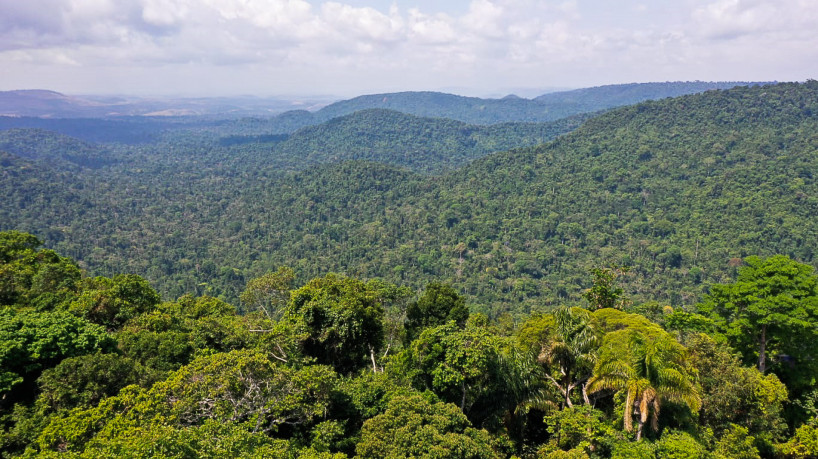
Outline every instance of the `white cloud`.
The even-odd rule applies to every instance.
[[[815,77],[818,67],[818,11],[813,0],[695,0],[656,3],[635,0],[618,5],[602,0],[461,0],[462,6],[442,12],[425,2],[425,9],[416,7],[417,1],[400,0],[387,10],[357,2],[310,0],[0,0],[0,65],[4,70],[0,90],[26,83],[32,72],[59,74],[60,68],[88,74],[81,82],[116,68],[119,75],[142,75],[147,71],[170,81],[192,74],[202,75],[181,89],[211,88],[219,82],[206,80],[235,75],[234,81],[258,81],[256,88],[263,88],[267,79],[307,90],[320,83],[363,88],[389,84],[409,88],[464,85],[493,86],[501,84],[554,86],[673,79],[779,79]],[[141,83],[135,80],[104,79],[124,85]],[[411,7],[403,9],[397,5],[404,1]]]

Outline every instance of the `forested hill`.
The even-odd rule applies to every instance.
[[[258,167],[226,157],[195,169],[196,152],[183,157],[184,177],[173,173],[173,156],[164,163],[163,175],[117,172],[116,166],[95,170],[85,189],[71,188],[78,196],[49,196],[48,204],[75,211],[53,215],[40,209],[4,208],[3,228],[15,228],[43,235],[50,246],[80,260],[95,273],[135,272],[146,276],[170,298],[191,290],[235,298],[247,280],[284,264],[292,266],[303,280],[333,270],[365,277],[381,277],[419,288],[432,278],[450,282],[467,295],[474,309],[496,314],[578,301],[578,292],[589,285],[588,269],[616,263],[633,266],[623,285],[636,300],[692,305],[710,283],[725,280],[743,255],[781,253],[815,264],[818,200],[814,171],[818,169],[818,83],[812,82],[715,91],[618,109],[587,121],[580,129],[544,146],[491,155],[442,177],[429,178],[366,162],[327,165],[279,178]],[[10,178],[6,168],[1,192],[21,195],[35,184]]]
[[[597,111],[622,106],[634,104],[649,100],[658,100],[670,97],[676,97],[713,90],[729,89],[739,86],[755,86],[769,83],[729,82],[709,82],[695,81],[693,82],[669,82],[637,83],[610,85],[549,93],[534,98],[535,101],[551,106],[570,106],[577,110],[590,111]]]
[[[312,165],[355,159],[373,161],[394,165],[425,173],[436,173],[457,168],[476,158],[495,152],[520,147],[542,144],[574,129],[590,116],[578,116],[549,123],[505,123],[488,126],[473,125],[441,118],[423,118],[383,109],[368,109],[334,119],[322,124],[301,129],[279,143],[271,146],[272,152],[269,157],[287,164],[282,166],[294,171]],[[235,135],[229,140],[240,143],[244,138]],[[250,136],[248,140],[253,141],[258,137]]]
[[[745,82],[668,82],[624,85],[612,85],[546,94],[532,100],[516,97],[507,97],[499,99],[487,99],[434,92],[407,92],[367,95],[334,103],[315,112],[316,119],[325,120],[367,108],[384,108],[421,116],[448,118],[476,124],[489,124],[514,121],[535,122],[547,122],[583,113],[587,113],[650,100],[696,93],[717,89],[727,89],[737,86],[758,84]]]

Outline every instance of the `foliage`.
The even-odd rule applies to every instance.
[[[115,395],[124,387],[134,384],[145,386],[155,381],[150,371],[131,359],[117,354],[87,354],[82,356],[66,358],[53,368],[45,370],[37,381],[40,391],[39,402],[45,404],[50,410],[57,411],[72,409],[76,407],[89,408],[97,405],[103,398]]]
[[[787,442],[778,446],[778,453],[784,457],[800,458],[801,457],[810,457],[818,455],[818,430],[813,422],[801,426],[797,429],[793,437]]]
[[[319,363],[333,366],[339,373],[348,373],[366,367],[368,358],[372,358],[372,366],[376,365],[375,354],[381,347],[384,338],[383,319],[384,313],[383,298],[378,295],[378,291],[361,281],[332,274],[314,279],[299,289],[292,292],[291,299],[287,309],[287,318],[305,331],[306,337],[302,344],[305,353],[316,358]]]
[[[713,318],[734,347],[741,352],[746,363],[755,362],[760,372],[773,371],[793,390],[800,391],[814,379],[813,375],[818,368],[815,363],[818,351],[814,344],[818,335],[814,325],[818,317],[818,280],[812,266],[796,262],[785,256],[779,255],[764,259],[757,257],[748,257],[744,260],[747,265],[740,269],[735,283],[714,285],[704,303],[699,305],[699,309]]]
[[[590,271],[593,275],[593,284],[588,290],[584,291],[582,295],[588,302],[591,310],[607,308],[624,309],[629,304],[629,300],[624,296],[624,290],[616,284],[617,277],[629,271],[629,267],[614,267],[610,268],[594,268]]]
[[[115,341],[103,328],[64,312],[19,312],[6,307],[0,309],[0,392],[5,398],[13,387],[25,381],[31,385],[43,370],[58,365],[64,358],[114,350]]]
[[[277,320],[281,315],[286,304],[289,299],[289,292],[294,277],[294,273],[292,269],[285,267],[281,267],[275,272],[270,272],[258,278],[253,279],[248,282],[245,290],[240,297],[241,302],[252,310],[259,309],[271,320]]]
[[[406,342],[411,343],[420,333],[423,329],[443,325],[451,321],[455,322],[458,326],[463,327],[468,319],[469,311],[465,303],[465,299],[461,296],[449,285],[432,282],[426,286],[424,293],[419,299],[408,306],[406,313],[406,322],[404,326],[406,331]]]
[[[505,371],[501,357],[502,340],[485,328],[472,325],[462,329],[453,322],[424,330],[412,344],[404,350],[399,360],[397,371],[405,375],[418,390],[431,390],[445,401],[457,405],[477,425],[492,415],[506,408],[500,395],[505,381]]]
[[[391,459],[417,457],[456,458],[493,458],[500,457],[492,450],[490,437],[486,431],[474,429],[465,416],[455,405],[442,402],[431,402],[419,395],[405,397],[401,396],[391,400],[385,412],[366,421],[363,426],[361,439],[356,448],[358,457],[365,458]]]
[[[695,370],[688,366],[685,349],[668,335],[646,336],[635,330],[624,329],[607,335],[593,374],[588,384],[588,391],[592,393],[610,389],[625,395],[623,418],[625,431],[632,431],[633,416],[638,417],[637,440],[642,438],[644,424],[649,420],[651,429],[657,431],[661,406],[666,402],[676,402],[688,407],[695,413],[701,406],[701,398],[695,383]]]
[[[695,438],[688,433],[681,431],[663,432],[661,437],[655,444],[656,457],[663,459],[699,459],[707,456],[707,451],[704,445],[700,444]]]
[[[312,366],[297,370],[275,364],[263,354],[252,350],[245,350],[202,357],[174,373],[165,381],[156,384],[149,391],[129,385],[119,395],[104,400],[94,408],[72,410],[66,417],[53,420],[43,431],[37,442],[41,450],[53,449],[78,451],[127,440],[139,429],[154,429],[162,435],[177,435],[177,431],[186,427],[206,425],[208,419],[221,424],[236,426],[252,434],[263,432],[280,432],[308,424],[326,412],[335,377],[331,369],[323,366]]]
[[[689,341],[689,362],[698,372],[701,389],[702,407],[698,417],[701,426],[713,429],[719,435],[731,429],[743,429],[751,435],[767,442],[776,441],[787,428],[783,418],[783,404],[788,401],[787,389],[774,374],[763,375],[754,367],[744,367],[731,349],[707,336],[699,334]]]
[[[623,108],[592,118],[570,134],[542,146],[486,156],[444,176],[429,178],[384,165],[357,161],[319,165],[288,176],[269,142],[220,147],[218,133],[170,130],[159,143],[137,146],[105,145],[105,155],[118,161],[103,167],[72,172],[56,163],[3,154],[0,182],[0,228],[36,231],[49,246],[83,262],[96,275],[128,271],[143,274],[166,298],[205,293],[235,302],[248,281],[284,265],[293,267],[299,284],[332,270],[367,278],[377,277],[418,290],[433,280],[451,284],[476,310],[495,317],[508,310],[518,319],[531,310],[581,302],[579,294],[592,285],[586,274],[593,266],[627,265],[633,268],[620,285],[633,302],[656,301],[672,306],[692,306],[701,300],[708,284],[729,282],[738,259],[750,254],[768,256],[778,252],[811,263],[816,252],[812,244],[815,183],[810,171],[815,170],[816,84],[809,82],[717,91]],[[34,134],[14,140],[20,152],[28,144],[53,143],[57,151],[63,139]],[[258,128],[265,123],[248,120],[224,129]]]
[[[42,244],[35,236],[17,231],[0,231],[0,305],[32,306],[42,310],[47,310],[64,301],[76,292],[80,278],[80,271],[75,263],[51,250],[39,249]]]
[[[160,297],[144,278],[136,275],[117,275],[112,278],[99,277],[84,280],[80,295],[68,305],[68,311],[113,330],[120,328],[124,323],[140,314],[151,311],[160,301]]]
[[[559,390],[563,395],[562,399],[563,407],[572,407],[571,393],[574,388],[581,386],[584,400],[589,404],[585,385],[592,374],[597,357],[597,351],[601,344],[599,335],[592,325],[591,316],[586,310],[578,308],[562,308],[556,310],[553,314],[555,325],[553,333],[548,340],[542,341],[538,360],[547,370],[546,376]]]
[[[577,450],[598,457],[607,457],[610,453],[610,448],[619,436],[616,430],[604,418],[603,413],[586,405],[560,410],[546,416],[544,421],[548,426],[548,431],[551,437],[548,444],[543,446],[540,450],[540,454],[557,450],[568,451]]]
[[[752,436],[748,435],[748,429],[733,424],[729,429],[727,429],[717,443],[714,453],[715,459],[760,459],[759,451],[754,444],[755,440]]]

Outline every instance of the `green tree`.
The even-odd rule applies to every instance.
[[[474,429],[466,417],[455,405],[442,402],[431,402],[419,394],[410,396],[398,396],[391,400],[385,412],[366,421],[363,426],[361,439],[356,448],[358,457],[365,459],[392,459],[420,457],[478,459],[500,457],[492,450],[490,436],[486,431]]]
[[[818,321],[818,281],[811,266],[794,261],[783,255],[777,255],[769,258],[748,257],[744,260],[747,265],[739,269],[738,278],[733,284],[714,284],[704,302],[698,306],[699,310],[713,318],[727,336],[734,348],[740,351],[747,362],[753,361],[763,374],[770,368],[770,356],[788,356],[773,365],[777,373],[788,371],[782,367],[792,360],[805,371],[818,354],[818,347],[809,344],[817,342],[818,330],[815,326]]]
[[[580,308],[560,308],[553,313],[555,321],[555,329],[549,339],[541,344],[541,350],[537,360],[546,368],[546,376],[559,390],[563,397],[563,406],[572,407],[571,392],[578,386],[582,388],[583,398],[586,403],[590,405],[586,390],[585,384],[592,375],[598,349],[601,341],[591,322],[591,316],[588,311]]]
[[[431,390],[445,401],[456,404],[477,425],[498,411],[505,410],[503,392],[506,379],[506,371],[502,357],[502,340],[485,328],[471,324],[462,329],[452,322],[448,324],[426,329],[401,355],[396,371],[407,376],[415,388],[422,390]]]
[[[755,366],[743,366],[738,357],[726,344],[722,344],[707,335],[700,334],[691,338],[688,343],[690,365],[697,368],[701,390],[702,407],[699,413],[699,425],[712,429],[718,436],[735,426],[744,429],[761,441],[771,443],[778,440],[787,428],[783,418],[784,405],[788,400],[787,389],[775,374],[761,374]]]
[[[693,373],[687,365],[684,348],[667,335],[652,337],[645,336],[633,330],[624,330],[610,333],[606,336],[606,343],[594,370],[594,374],[588,384],[588,391],[592,393],[607,389],[623,393],[625,398],[623,418],[625,431],[633,431],[633,417],[637,418],[637,440],[642,438],[645,424],[649,419],[652,430],[658,430],[658,420],[662,404],[666,401],[677,402],[687,406],[695,413],[701,407],[701,399],[696,386]]]
[[[114,350],[116,342],[102,327],[64,312],[17,312],[7,307],[0,309],[0,392],[4,398],[13,387],[27,380],[33,385],[34,381],[44,369],[55,366],[65,358],[100,352],[109,352]]]
[[[270,272],[260,277],[252,279],[248,282],[245,290],[240,296],[241,302],[251,310],[261,310],[268,319],[273,320],[278,320],[283,313],[289,299],[290,289],[295,275],[293,270],[288,267],[281,267],[275,272]]]
[[[545,417],[544,421],[547,425],[550,438],[549,442],[538,450],[541,455],[558,450],[567,451],[580,451],[588,455],[592,454],[596,457],[607,457],[615,440],[622,435],[615,430],[604,418],[604,413],[585,405],[552,412]]]
[[[129,274],[119,274],[112,278],[98,277],[84,280],[81,294],[68,306],[68,310],[95,323],[106,326],[110,330],[117,330],[128,320],[153,309],[160,301],[160,297],[145,279],[137,275]]]
[[[51,250],[38,249],[43,243],[33,235],[16,231],[0,232],[0,305],[32,306],[40,310],[49,310],[74,296],[77,290],[81,276],[81,272],[75,263]]]
[[[460,327],[464,326],[469,316],[469,312],[464,299],[449,285],[436,282],[432,282],[427,285],[424,293],[417,301],[410,304],[407,309],[407,319],[405,324],[407,344],[419,336],[422,329],[438,326],[453,321]]]
[[[590,310],[608,308],[623,309],[629,304],[629,300],[624,294],[624,289],[617,284],[617,278],[629,271],[630,267],[619,267],[615,266],[610,268],[593,268],[591,271],[593,278],[592,287],[583,292],[582,296],[588,301]]]
[[[377,290],[358,280],[332,274],[314,279],[292,293],[290,302],[287,309],[287,317],[305,336],[302,343],[305,354],[316,358],[319,363],[333,366],[339,373],[348,373],[359,369],[367,365],[367,360],[371,361],[373,369],[377,368],[375,354],[382,346],[384,335],[383,317],[384,317],[383,299]]]

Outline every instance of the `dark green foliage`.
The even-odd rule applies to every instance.
[[[40,392],[40,401],[51,410],[56,411],[66,410],[78,407],[89,408],[98,404],[103,398],[115,395],[123,388],[132,384],[144,385],[154,382],[151,371],[132,359],[114,353],[110,354],[89,354],[64,359],[55,367],[45,370],[37,381]]]
[[[450,285],[433,282],[427,285],[423,295],[416,301],[410,304],[406,311],[406,320],[405,327],[407,344],[416,338],[423,329],[445,324],[451,321],[455,322],[458,326],[463,327],[470,315],[464,299]]]
[[[579,126],[587,117],[578,117],[550,123],[507,123],[490,126],[477,126],[442,118],[421,118],[389,110],[372,109],[360,111],[333,119],[323,124],[304,128],[292,134],[286,140],[272,146],[273,156],[283,163],[289,161],[284,167],[291,169],[302,169],[311,165],[352,160],[360,160],[380,162],[424,173],[440,173],[453,170],[489,153],[544,143]]]
[[[617,277],[627,272],[629,267],[614,267],[612,268],[593,268],[591,272],[593,276],[593,282],[591,287],[581,295],[589,302],[589,309],[594,310],[605,308],[625,309],[628,304],[628,299],[624,296],[624,292],[623,288],[617,285]]]
[[[77,290],[80,277],[80,271],[74,262],[58,255],[55,251],[38,249],[42,242],[32,235],[15,231],[0,232],[0,305],[31,306],[41,310],[51,309],[73,295]]]
[[[373,360],[370,364],[375,365],[375,355],[380,349],[384,338],[383,319],[384,313],[383,300],[375,289],[356,279],[330,274],[322,278],[314,279],[301,288],[292,292],[290,303],[287,309],[287,319],[293,322],[305,335],[302,345],[305,354],[316,358],[319,363],[333,366],[340,373],[348,373],[366,366],[369,359]]]
[[[55,366],[66,358],[101,352],[112,351],[115,345],[114,339],[101,327],[65,312],[45,312],[17,311],[4,306],[0,311],[0,391],[6,399],[10,390],[22,382],[32,384],[43,370]]]
[[[417,390],[431,390],[443,400],[457,405],[476,426],[493,420],[493,416],[501,415],[508,407],[502,391],[509,381],[502,356],[503,340],[486,328],[471,324],[463,329],[452,322],[445,325],[426,329],[401,353],[394,370],[410,381]]]
[[[706,335],[696,335],[689,340],[690,362],[698,371],[698,381],[701,387],[702,408],[699,414],[699,424],[711,429],[718,435],[725,434],[735,426],[742,428],[748,433],[769,444],[779,440],[786,427],[783,417],[783,408],[788,399],[787,389],[774,374],[763,375],[753,366],[742,366],[738,358],[728,346],[718,343]]]
[[[699,305],[699,310],[712,317],[733,346],[742,353],[745,363],[755,363],[760,372],[773,371],[799,396],[805,386],[812,384],[817,367],[818,348],[814,344],[818,335],[814,325],[818,319],[818,279],[812,266],[796,262],[785,256],[779,255],[765,259],[750,257],[744,259],[747,265],[739,269],[737,281],[733,283],[713,285],[704,303]]]
[[[544,421],[547,425],[550,438],[549,442],[539,449],[540,455],[559,450],[579,453],[592,454],[599,457],[607,457],[610,453],[611,446],[621,436],[611,424],[605,420],[605,414],[586,405],[577,407],[569,408],[554,412],[546,416]]]
[[[574,132],[542,147],[490,155],[443,177],[429,178],[370,163],[355,162],[320,166],[283,178],[272,146],[256,143],[218,148],[218,139],[227,132],[170,132],[158,147],[131,147],[126,154],[112,147],[120,163],[72,176],[11,156],[3,162],[0,226],[37,231],[50,246],[82,261],[97,274],[137,271],[169,297],[206,293],[234,301],[248,281],[282,265],[292,266],[300,283],[331,270],[384,279],[419,289],[435,278],[463,293],[474,310],[496,316],[508,310],[519,316],[530,310],[568,302],[578,305],[580,292],[592,286],[586,272],[594,266],[618,264],[633,267],[621,283],[624,293],[636,303],[653,300],[676,307],[698,303],[708,284],[728,281],[738,259],[753,253],[765,256],[780,252],[809,263],[813,261],[815,183],[811,171],[815,170],[816,83],[809,82],[719,91],[641,104],[595,117]],[[265,129],[248,121],[252,136]]]

